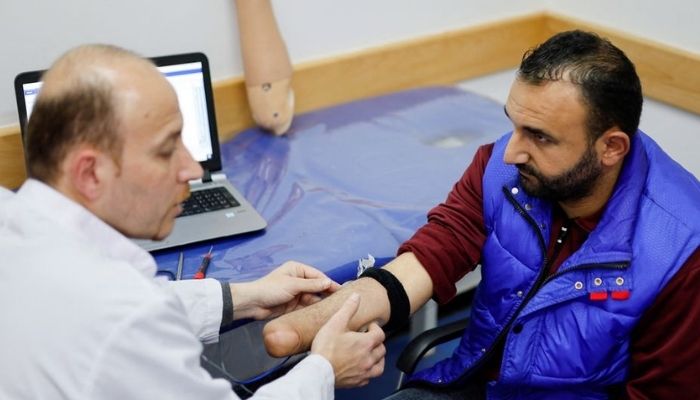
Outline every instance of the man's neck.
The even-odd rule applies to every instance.
[[[61,177],[53,181],[48,181],[44,182],[44,183],[74,202],[79,204],[85,208],[85,205],[82,197],[78,191],[75,188],[68,184],[67,180]]]
[[[617,165],[614,169],[603,173],[594,187],[591,194],[581,199],[570,201],[559,202],[560,206],[569,219],[591,216],[603,208],[606,204],[611,196],[614,189],[621,169],[621,165]]]

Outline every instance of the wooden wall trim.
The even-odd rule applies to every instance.
[[[354,100],[392,92],[403,89],[436,84],[447,84],[517,66],[524,50],[542,40],[545,14],[537,13],[473,26],[468,28],[372,48],[312,62],[301,63],[294,66],[293,84],[296,100],[294,113],[300,113]],[[215,83],[214,90],[220,139],[225,140],[253,124],[246,99],[244,82],[241,77]]]
[[[467,28],[377,47],[312,62],[296,64],[294,70],[293,85],[296,96],[295,112],[300,113],[354,100],[410,88],[438,84],[449,84],[517,66],[525,50],[541,42],[556,32],[576,28],[598,32],[620,46],[637,66],[646,95],[700,115],[700,55],[569,17],[543,12],[472,26]],[[253,124],[246,98],[244,81],[242,76],[214,82],[214,94],[219,136],[223,142]],[[17,187],[25,180],[23,157],[18,126],[0,127],[0,186]]]
[[[18,125],[8,127],[0,127],[0,186],[11,188],[19,187],[26,178],[26,174],[24,164],[24,154]]]
[[[451,84],[466,79],[513,67],[519,63],[523,50],[541,41],[544,14],[539,13],[475,26],[467,28],[361,51],[314,63],[304,64],[295,69],[293,84],[299,98],[297,110],[302,112],[353,100],[397,91],[403,89],[436,84]]]
[[[581,29],[595,32],[609,39],[617,46],[621,48],[634,63],[641,80],[644,94],[649,97],[700,115],[700,54],[693,53],[679,49],[645,38],[632,35],[610,28],[575,19],[570,17],[554,14],[547,14],[544,28],[546,38],[557,32],[574,29]]]

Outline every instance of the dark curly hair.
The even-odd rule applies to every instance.
[[[565,80],[578,85],[581,89],[582,100],[588,108],[588,130],[591,140],[595,140],[607,130],[615,126],[631,137],[638,129],[642,107],[643,99],[640,81],[633,64],[623,52],[608,40],[600,37],[594,33],[574,30],[559,33],[524,54],[518,73],[518,79],[529,84],[539,85],[547,81]]]

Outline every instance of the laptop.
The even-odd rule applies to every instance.
[[[195,159],[199,161],[204,171],[203,179],[190,182],[191,196],[184,204],[184,211],[176,220],[172,233],[163,241],[141,240],[133,240],[139,245],[149,251],[159,250],[192,243],[262,230],[266,227],[266,221],[228,180],[222,172],[221,159],[208,60],[203,53],[188,53],[152,58],[153,61],[176,90],[183,119],[182,137],[185,145]],[[43,71],[32,71],[19,74],[15,79],[15,89],[21,129],[24,137],[27,122],[31,113],[42,83],[40,79]]]

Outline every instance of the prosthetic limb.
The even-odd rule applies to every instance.
[[[248,100],[254,121],[261,127],[271,131],[278,135],[284,134],[289,128],[292,122],[294,107],[294,94],[291,86],[292,68],[285,44],[278,29],[271,5],[270,0],[235,0],[245,77]]]

